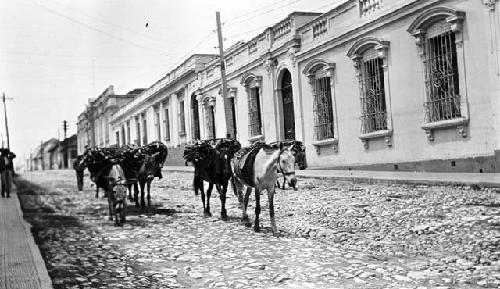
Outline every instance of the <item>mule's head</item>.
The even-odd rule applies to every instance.
[[[280,170],[284,177],[292,187],[295,187],[297,181],[295,173],[295,164],[296,160],[294,154],[291,149],[287,148],[288,149],[282,149],[282,151],[279,157],[278,162],[278,170]]]
[[[146,155],[144,161],[143,168],[141,169],[143,174],[145,175],[148,180],[153,180],[155,176],[157,176],[161,175],[161,169],[163,166],[163,162],[161,162],[161,157],[159,152],[158,152],[151,155]]]
[[[116,164],[111,167],[108,176],[109,187],[111,188],[113,201],[117,201],[120,202],[124,200],[126,196],[127,193],[126,180],[124,172],[121,166],[117,164]]]
[[[232,157],[233,159],[234,153],[232,153],[231,149],[225,148],[221,148],[223,149],[219,149],[216,155],[215,169],[217,174],[220,174],[228,177],[232,175],[231,161]]]

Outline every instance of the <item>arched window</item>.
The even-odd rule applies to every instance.
[[[426,98],[424,102],[425,118],[422,128],[426,130],[429,141],[434,139],[433,133],[434,129],[443,127],[458,126],[459,134],[465,137],[466,133],[463,127],[468,120],[464,115],[465,92],[461,90],[460,81],[464,78],[465,70],[460,67],[459,55],[462,51],[462,23],[466,13],[443,7],[438,7],[429,10],[418,16],[407,31],[415,37],[424,68],[424,78],[426,90]]]
[[[262,125],[261,110],[261,99],[260,90],[262,82],[262,77],[250,74],[245,76],[244,76],[241,82],[245,89],[247,94],[248,106],[248,132],[250,140],[251,142],[253,138],[261,139],[263,135]]]
[[[347,54],[354,62],[359,82],[360,91],[361,113],[361,133],[360,138],[363,142],[366,148],[368,148],[368,140],[374,138],[385,137],[386,145],[391,146],[392,125],[390,114],[390,108],[388,80],[388,54],[389,42],[380,40],[375,38],[366,38],[356,41]]]
[[[314,138],[315,142],[312,144],[317,147],[317,151],[319,154],[319,146],[330,144],[334,144],[334,151],[337,151],[337,146],[336,137],[337,137],[335,120],[333,86],[333,76],[335,68],[335,64],[325,62],[321,60],[313,60],[305,66],[305,68],[303,72],[308,78],[312,93],[313,99]],[[334,140],[330,142],[327,140]]]

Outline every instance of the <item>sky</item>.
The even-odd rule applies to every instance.
[[[208,53],[217,54],[216,11],[220,11],[225,49],[240,40],[248,40],[294,11],[325,12],[334,7],[338,0],[254,0],[250,1],[228,0],[18,0],[0,0],[0,93],[5,92],[11,149],[24,159],[42,141],[52,138],[63,139],[62,122],[67,119],[69,127],[68,136],[76,132],[77,117],[84,110],[89,98],[95,98],[110,85],[114,86],[115,93],[124,94],[136,88],[147,88],[193,53]],[[4,111],[0,106],[0,135],[6,146]]]

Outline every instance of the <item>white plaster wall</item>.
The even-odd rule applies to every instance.
[[[458,135],[455,128],[435,130],[435,141],[429,143],[424,130],[419,127],[423,121],[424,84],[421,61],[417,51],[414,38],[406,30],[417,14],[370,33],[366,36],[377,37],[390,42],[389,55],[389,77],[394,131],[392,147],[388,147],[382,139],[369,141],[369,149],[365,150],[358,137],[360,133],[360,110],[359,87],[352,61],[346,55],[353,41],[332,49],[317,57],[336,64],[335,79],[335,90],[337,102],[339,137],[339,151],[335,154],[331,148],[321,149],[321,155],[316,154],[312,145],[313,135],[312,95],[305,75],[301,77],[304,110],[305,136],[308,153],[308,164],[313,167],[381,163],[465,157],[492,154],[496,145],[494,125],[495,122],[491,104],[491,97],[497,98],[498,93],[491,90],[498,78],[486,76],[485,67],[489,67],[491,57],[484,51],[489,40],[486,31],[488,27],[487,9],[478,1],[455,1],[446,5],[466,12],[466,19],[464,23],[464,44],[467,87],[460,87],[461,93],[467,93],[470,113],[470,122],[467,131],[469,135],[465,138]],[[307,62],[300,63],[300,72]]]

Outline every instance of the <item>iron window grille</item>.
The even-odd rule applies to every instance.
[[[262,130],[260,104],[260,96],[259,87],[254,87],[249,89],[248,102],[248,106],[249,128],[249,133],[250,137],[258,136],[262,134]]]
[[[139,119],[137,117],[136,120],[136,139],[135,141],[137,145],[141,145],[140,131],[141,131]]]
[[[215,139],[216,134],[215,133],[215,122],[214,107],[211,105],[207,105],[206,109],[206,113],[207,133],[207,139]]]
[[[147,122],[146,115],[144,115],[142,116],[143,120],[143,143],[141,144],[146,145],[148,143],[147,128]]]
[[[155,111],[155,123],[157,138],[158,141],[161,141],[161,135],[160,118],[160,113],[159,111]]]
[[[170,126],[169,109],[167,108],[165,109],[164,110],[164,117],[165,135],[165,141],[170,141]]]
[[[185,135],[186,131],[185,124],[185,117],[184,106],[184,102],[183,100],[179,102],[179,135]]]
[[[334,138],[334,127],[333,110],[331,90],[330,77],[326,77],[322,76],[324,77],[315,78],[314,83],[314,87],[313,91],[314,95],[314,102],[313,106],[314,118],[314,131],[316,140],[322,140],[330,138]]]
[[[455,41],[455,33],[450,30],[448,23],[440,22],[428,28],[425,40],[425,81],[427,100],[424,104],[425,118],[426,123],[436,122],[461,117],[460,102],[459,80],[457,56]]]
[[[361,66],[361,76],[360,80],[362,113],[361,120],[361,133],[365,134],[382,130],[387,130],[387,111],[385,97],[384,76],[383,59],[377,56],[377,51],[374,49],[369,49],[363,56]]]

